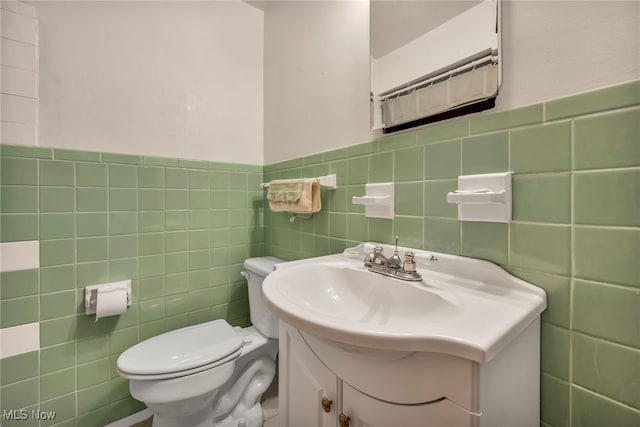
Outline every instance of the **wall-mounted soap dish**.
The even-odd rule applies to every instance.
[[[391,219],[394,217],[394,205],[395,201],[394,196],[394,183],[374,183],[365,185],[365,196],[352,196],[352,204],[359,204],[365,206],[365,216],[369,217]]]
[[[512,201],[512,189],[511,184],[512,172],[458,176],[458,189],[447,194],[447,202],[458,204],[458,219],[464,221],[507,222],[511,221]]]

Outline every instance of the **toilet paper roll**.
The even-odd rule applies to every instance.
[[[96,309],[96,321],[100,318],[110,316],[124,314],[127,310],[127,289],[123,287],[124,288],[116,288],[106,289],[98,288],[97,292]]]

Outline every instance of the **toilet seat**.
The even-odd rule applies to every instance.
[[[142,380],[151,380],[166,379],[189,375],[213,368],[233,360],[240,356],[244,340],[223,318],[214,321],[188,327],[162,334],[142,342],[128,349],[118,358],[117,365],[118,371],[124,378]]]

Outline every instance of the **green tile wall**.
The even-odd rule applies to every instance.
[[[323,211],[308,220],[288,221],[287,214],[264,211],[265,253],[290,260],[336,252],[365,240],[392,243],[394,234],[400,234],[400,244],[437,251],[487,259],[516,275],[543,288],[548,294],[548,309],[542,314],[541,342],[541,419],[544,426],[623,426],[640,425],[640,290],[640,80],[509,111],[462,118],[366,143],[265,166],[264,179],[314,176],[330,172],[338,174],[338,190],[322,190]],[[455,207],[444,202],[447,192],[455,188],[457,175],[506,171],[513,170],[513,221],[509,224],[458,222]],[[364,182],[396,182],[396,219],[392,220],[364,218],[362,207],[350,204],[350,197],[364,194]]]
[[[102,426],[142,409],[143,405],[129,396],[128,382],[117,375],[114,364],[119,354],[139,341],[172,329],[219,318],[241,326],[249,324],[246,283],[240,274],[245,257],[263,255],[262,194],[257,185],[262,181],[262,166],[220,163],[4,145],[0,149],[0,242],[40,240],[40,269],[2,273],[0,277],[0,328],[40,321],[41,350],[5,358],[0,361],[0,391],[3,409],[23,408],[56,411],[57,419],[39,425],[80,426]],[[133,305],[126,315],[102,319],[95,324],[93,316],[84,315],[83,286],[133,278]],[[0,420],[1,426],[28,425],[25,421]]]
[[[40,321],[41,350],[0,360],[0,398],[4,407],[57,411],[57,420],[39,425],[101,426],[137,411],[143,406],[129,396],[127,383],[114,371],[118,354],[135,343],[168,330],[221,317],[241,326],[249,323],[246,285],[239,275],[246,256],[274,255],[290,260],[333,253],[366,240],[390,243],[397,232],[403,245],[490,260],[548,292],[548,307],[541,317],[541,417],[543,426],[624,426],[640,424],[640,348],[640,200],[640,82],[636,81],[505,112],[486,113],[263,167],[190,160],[17,146],[0,146],[0,241],[41,240],[41,268],[0,274],[0,327]],[[455,207],[444,202],[445,194],[455,188],[457,175],[514,170],[513,222],[509,224],[458,222]],[[337,173],[338,190],[322,192],[323,210],[308,220],[289,221],[288,215],[263,210],[264,197],[257,184],[273,179],[323,175]],[[134,304],[126,315],[94,321],[83,314],[82,286],[127,278],[134,279]],[[394,220],[364,218],[364,207],[350,204],[351,196],[363,195],[365,182],[397,182],[396,216]]]

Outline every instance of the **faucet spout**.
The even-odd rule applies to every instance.
[[[382,247],[376,246],[373,251],[364,258],[364,265],[369,271],[387,276],[409,281],[422,281],[421,275],[416,270],[413,251],[405,253],[405,261],[402,263],[399,262],[399,256],[388,258],[384,256]]]

